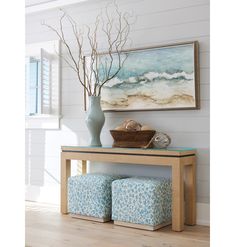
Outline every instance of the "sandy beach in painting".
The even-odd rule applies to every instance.
[[[108,102],[102,101],[102,107],[105,109],[111,109],[120,110],[127,109],[127,107],[130,111],[131,109],[135,110],[140,109],[154,109],[158,108],[159,109],[164,108],[185,107],[190,107],[194,106],[194,99],[192,96],[188,95],[183,95],[179,96],[175,95],[170,98],[162,100],[156,101],[152,99],[145,96],[138,96],[134,95],[136,96],[128,96],[126,100],[120,101],[116,103],[111,104]]]
[[[103,87],[102,92],[101,103],[103,110],[131,110],[146,109],[189,108],[195,107],[196,102],[195,91],[195,84],[193,50],[192,44],[180,46],[170,47],[160,49],[156,49],[131,53],[126,60],[124,68],[122,68],[118,75],[110,81]]]
[[[166,73],[162,74],[151,72],[146,75],[135,77],[137,78],[132,77],[127,80],[121,81],[116,78],[109,86],[104,87],[102,94],[102,99],[101,103],[103,109],[114,109],[118,110],[129,109],[143,109],[170,108],[193,107],[195,106],[195,102],[193,74],[187,74],[184,72],[172,74],[168,74]]]

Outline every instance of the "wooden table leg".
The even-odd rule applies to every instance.
[[[66,214],[68,213],[67,202],[67,182],[68,178],[71,174],[71,160],[65,158],[65,155],[62,151],[61,156],[61,212],[62,214]]]
[[[87,172],[87,161],[86,160],[82,160],[82,174],[86,174]]]
[[[184,229],[184,181],[183,166],[180,161],[180,159],[176,159],[176,161],[172,166],[172,230],[175,231],[183,231]]]
[[[192,164],[188,165],[185,166],[185,202],[186,200],[185,208],[185,212],[186,216],[185,223],[188,225],[195,225],[196,223],[196,181],[195,160],[197,158],[193,157],[192,158]]]

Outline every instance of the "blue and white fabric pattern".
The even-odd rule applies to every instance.
[[[68,211],[73,214],[77,214],[101,218],[111,218],[111,212],[112,202],[111,204],[112,197],[111,192],[112,194],[111,187],[112,183],[115,179],[119,179],[122,177],[120,176],[105,174],[88,174],[84,175],[76,176],[69,177],[68,182]]]
[[[112,183],[112,219],[116,221],[122,221],[132,223],[154,226],[170,221],[171,221],[172,190],[172,184],[170,179],[164,178],[156,178],[135,177],[117,180]]]

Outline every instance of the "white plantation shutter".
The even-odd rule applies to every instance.
[[[57,55],[60,51],[60,42],[57,40],[53,41],[50,41],[32,44],[28,44],[26,47],[26,71],[25,75],[26,82],[25,94],[26,109],[25,124],[26,129],[60,129],[60,121],[61,117],[60,112],[60,60]]]
[[[51,106],[52,104],[51,99],[52,95],[51,78],[51,66],[52,56],[43,49],[41,49],[41,113],[44,114],[51,114]]]

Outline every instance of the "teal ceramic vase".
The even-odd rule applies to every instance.
[[[86,117],[86,124],[90,134],[91,139],[90,142],[90,146],[102,146],[100,139],[100,134],[103,127],[105,121],[105,117],[103,112],[101,108],[100,100],[101,100],[100,96],[89,96],[89,106]]]

